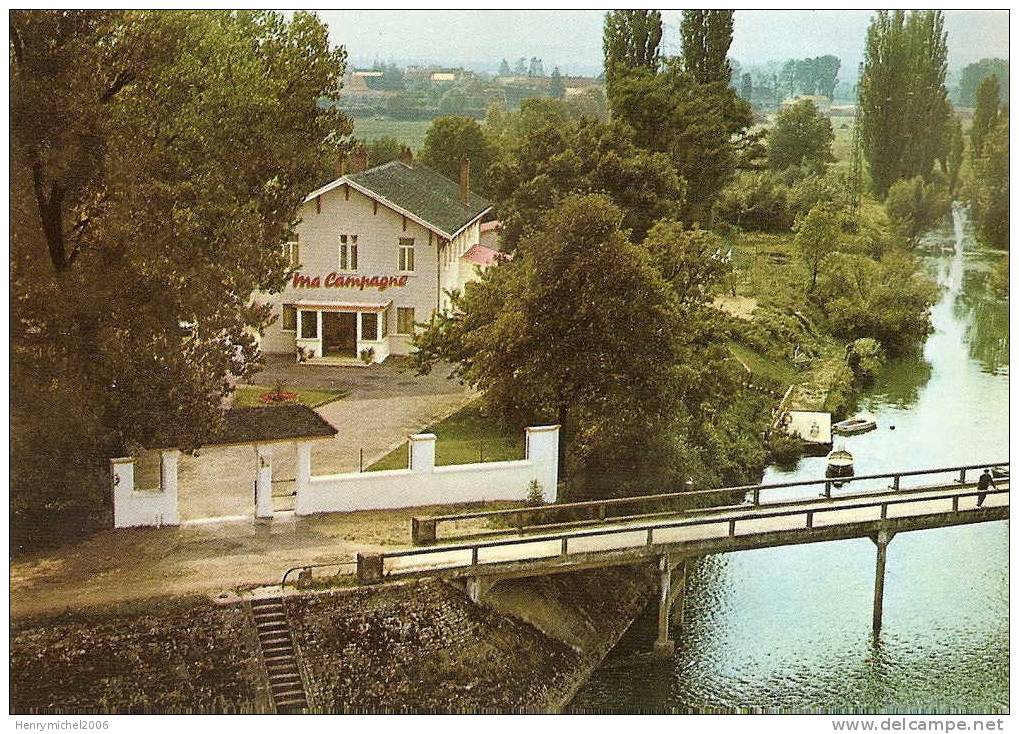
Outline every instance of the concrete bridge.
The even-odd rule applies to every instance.
[[[415,576],[444,577],[461,581],[472,599],[480,602],[487,590],[500,580],[602,567],[654,563],[660,579],[657,652],[670,655],[674,645],[669,635],[669,617],[682,626],[687,561],[704,555],[777,546],[869,537],[877,547],[872,623],[875,636],[880,633],[887,547],[897,533],[1009,519],[1008,462],[908,471],[859,477],[839,488],[829,479],[736,487],[655,496],[415,519],[415,538],[420,542],[433,542],[438,524],[528,517],[531,522],[525,528],[523,519],[493,539],[490,530],[474,530],[483,536],[454,542],[357,556],[357,579],[362,585]],[[981,468],[999,466],[1002,475],[980,503],[975,481]],[[688,503],[710,497],[729,499],[729,504],[677,510],[673,506],[681,499]],[[612,518],[608,515],[613,509],[635,503],[643,512]],[[593,518],[561,522],[564,511],[574,518],[590,513]],[[809,494],[789,498],[790,490]]]

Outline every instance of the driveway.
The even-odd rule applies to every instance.
[[[266,368],[252,379],[254,384],[271,386],[281,379],[290,387],[311,387],[344,390],[347,396],[318,408],[317,412],[339,430],[333,439],[314,442],[312,452],[312,474],[324,474],[357,471],[362,454],[365,468],[406,441],[408,436],[449,415],[477,397],[477,393],[448,378],[453,367],[439,364],[428,376],[417,376],[406,359],[391,358],[382,364],[369,367],[345,367],[295,364],[290,356],[270,355]],[[179,507],[182,521],[212,517],[253,515],[256,462],[253,446],[203,448],[196,457],[182,456],[179,468]],[[281,497],[292,491],[296,452],[294,445],[280,445],[273,448],[274,494],[281,496],[276,509],[292,509],[292,500]]]

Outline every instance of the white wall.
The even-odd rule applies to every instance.
[[[528,427],[526,458],[521,460],[445,466],[435,466],[435,435],[419,434],[410,437],[409,455],[411,465],[409,469],[313,476],[305,484],[298,480],[296,514],[303,515],[325,512],[350,511],[498,500],[525,500],[532,480],[540,484],[545,502],[555,502],[557,494],[559,426]]]
[[[134,457],[111,459],[112,485],[114,500],[114,528],[141,526],[179,525],[178,509],[177,468],[180,452],[175,450],[161,451],[160,487],[149,490],[136,490],[134,483]]]
[[[311,441],[297,441],[296,492],[296,511],[297,515],[497,500],[523,500],[527,498],[530,483],[535,480],[541,488],[545,502],[552,503],[557,499],[559,431],[558,425],[526,428],[526,452],[523,460],[443,466],[435,466],[435,435],[418,433],[409,438],[410,468],[399,470],[312,476]],[[163,450],[161,454],[160,487],[147,491],[135,489],[133,457],[111,459],[114,518],[114,527],[179,525],[178,498],[178,450]],[[272,473],[272,446],[258,444],[257,517],[270,519],[273,515],[271,495]]]

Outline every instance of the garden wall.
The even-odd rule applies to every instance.
[[[302,477],[302,469],[298,469],[296,514],[303,515],[325,512],[339,512],[499,500],[526,500],[531,481],[538,483],[546,503],[556,502],[558,474],[558,426],[527,427],[526,458],[522,460],[443,466],[435,466],[435,434],[418,434],[410,437],[409,469]]]

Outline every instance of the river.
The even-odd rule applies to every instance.
[[[671,660],[659,660],[648,652],[654,638],[655,610],[641,616],[575,698],[572,709],[630,712],[774,711],[1003,712],[1008,706],[1008,525],[1007,521],[899,534],[889,546],[882,633],[875,643],[870,629],[875,546],[867,539],[765,549],[707,557],[692,565],[688,582],[685,629],[675,630],[676,650]],[[922,247],[922,261],[943,288],[940,299],[932,310],[933,332],[919,356],[888,363],[858,405],[877,417],[878,430],[837,441],[854,453],[857,474],[998,460],[1008,457],[1008,305],[986,285],[990,267],[1000,255],[981,250],[973,243],[963,209],[953,211],[953,227],[928,235]],[[792,469],[767,468],[763,482],[822,477],[825,458],[804,458]]]

